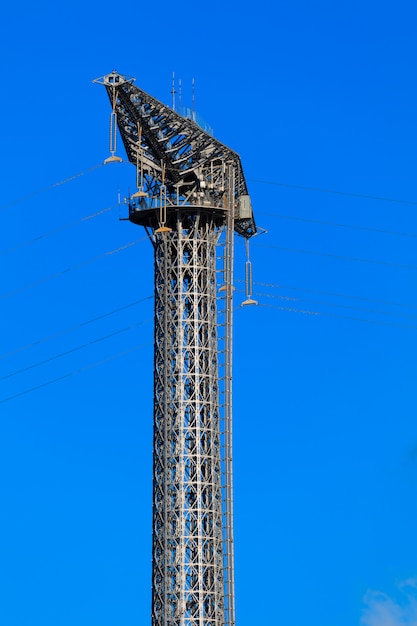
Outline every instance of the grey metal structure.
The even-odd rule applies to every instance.
[[[136,166],[137,190],[129,200],[129,220],[146,228],[154,249],[155,296],[153,522],[152,626],[235,626],[232,457],[232,320],[234,231],[248,239],[257,232],[238,155],[204,131],[193,121],[183,117],[134,85],[134,79],[113,72],[95,81],[105,85],[112,107],[110,129],[110,161],[116,160],[116,130],[118,126],[129,160]],[[223,252],[220,267],[217,254],[220,248]]]

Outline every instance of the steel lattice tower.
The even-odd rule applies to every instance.
[[[145,228],[153,245],[155,272],[153,520],[152,626],[234,626],[233,504],[232,481],[232,349],[233,248],[235,231],[248,240],[256,231],[239,156],[202,129],[193,120],[182,116],[135,86],[132,79],[113,72],[95,81],[105,85],[112,107],[110,122],[110,161],[121,160],[116,154],[116,130],[118,126],[129,160],[136,166],[137,190],[129,200],[129,220]],[[220,268],[217,255],[219,249],[223,251]]]

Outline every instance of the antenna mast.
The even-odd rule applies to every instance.
[[[172,87],[171,91],[172,99],[172,110],[174,111],[176,110],[175,101],[176,90],[175,89],[175,74],[173,71],[172,76]]]

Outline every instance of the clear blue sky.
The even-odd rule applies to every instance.
[[[416,349],[417,345],[417,172],[416,3],[411,1],[243,3],[111,3],[9,3],[3,10],[1,104],[2,196],[0,202],[1,321],[0,364],[0,620],[1,626],[131,626],[150,623],[152,420],[152,250],[141,229],[119,219],[117,201],[135,187],[134,167],[126,163],[96,168],[108,155],[109,103],[104,89],[91,81],[113,70],[135,77],[139,86],[169,105],[172,71],[183,81],[183,104],[191,104],[191,79],[196,80],[196,107],[219,139],[240,153],[258,224],[269,231],[251,243],[257,307],[239,308],[244,296],[244,245],[237,239],[234,398],[237,626],[381,626],[416,625],[417,493]]]

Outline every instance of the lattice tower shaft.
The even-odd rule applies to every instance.
[[[155,240],[155,368],[153,525],[153,579],[152,626],[223,626],[225,622],[222,517],[222,475],[219,400],[219,376],[216,295],[216,247],[219,236],[219,227],[209,214],[183,215],[179,212],[175,229],[171,233],[158,235]]]

